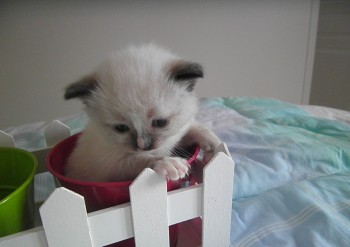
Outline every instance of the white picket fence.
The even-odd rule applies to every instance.
[[[65,188],[57,188],[40,208],[40,214],[43,226],[1,238],[0,237],[0,247],[15,247],[20,246],[33,247],[44,246],[57,247],[66,246],[83,247],[102,246],[121,241],[133,237],[137,247],[155,246],[164,247],[169,246],[169,225],[180,223],[178,247],[204,246],[202,247],[230,246],[231,209],[233,190],[234,164],[225,144],[221,144],[216,150],[214,158],[203,168],[201,176],[203,183],[169,192],[167,192],[166,180],[158,175],[151,169],[147,168],[137,177],[130,187],[130,202],[87,214],[83,197]],[[44,131],[48,148],[32,152],[39,158],[39,163],[43,164],[44,158],[51,146],[70,135],[69,128],[56,120]],[[15,146],[13,138],[5,133],[0,133],[0,146]],[[39,171],[45,171],[42,165]]]

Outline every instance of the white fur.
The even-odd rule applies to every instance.
[[[66,176],[78,179],[92,181],[117,181],[133,179],[146,167],[150,167],[160,174],[172,180],[176,180],[185,176],[189,169],[186,160],[176,157],[170,157],[171,151],[176,145],[187,146],[195,142],[199,144],[205,153],[204,160],[208,161],[212,156],[213,150],[219,143],[218,138],[208,129],[194,122],[194,118],[197,112],[197,99],[193,92],[186,91],[187,82],[175,82],[168,78],[173,64],[182,64],[184,60],[163,49],[151,44],[138,47],[130,47],[123,51],[113,54],[89,77],[97,81],[98,86],[90,95],[81,97],[86,106],[86,111],[90,119],[87,127],[79,138],[78,143],[68,161],[65,172]],[[169,119],[168,125],[163,128],[152,127],[152,119]],[[126,124],[131,130],[125,133],[119,133],[112,128],[119,124]],[[146,144],[147,140],[152,140],[154,147],[150,150],[142,150]]]

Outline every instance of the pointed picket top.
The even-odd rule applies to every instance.
[[[61,187],[56,189],[40,208],[40,213],[48,244],[51,247],[71,246],[80,247],[92,247],[92,243],[89,228],[87,214],[84,199],[81,195],[75,193],[65,188]]]
[[[15,142],[13,137],[5,132],[0,130],[0,147],[15,147]]]
[[[134,227],[135,239],[136,246],[168,246],[169,242],[168,224],[167,205],[167,186],[166,179],[158,174],[150,168],[146,168],[134,181],[130,186],[130,197]]]
[[[166,179],[160,175],[156,173],[153,169],[149,168],[145,168],[134,180],[130,186],[130,189],[134,188],[138,186],[143,186],[145,182],[146,184],[147,182],[147,186],[152,186],[163,187],[164,183],[166,186]]]
[[[215,153],[222,152],[226,154],[229,158],[232,158],[228,148],[226,144],[225,143],[221,143],[220,145],[215,148]]]
[[[47,146],[49,147],[53,146],[62,140],[70,136],[71,136],[70,129],[68,126],[57,120],[53,120],[45,130],[44,134],[45,136]]]
[[[193,166],[192,164],[191,171],[192,177],[198,184],[203,183],[203,176],[204,168],[207,164],[197,159]],[[222,143],[216,147],[214,151],[214,155],[212,159],[208,162],[209,165],[216,155],[217,154],[221,152],[225,154],[230,158],[231,158],[231,156],[226,144],[224,143]]]
[[[210,246],[229,246],[230,239],[231,216],[233,189],[234,167],[234,163],[232,159],[222,152],[218,152],[214,157],[206,166],[204,169],[203,178],[203,230],[202,239],[203,247]]]

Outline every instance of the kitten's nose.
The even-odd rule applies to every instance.
[[[136,141],[137,147],[138,149],[143,150],[145,151],[150,150],[153,148],[153,143],[150,137],[142,135],[143,136],[138,136]]]

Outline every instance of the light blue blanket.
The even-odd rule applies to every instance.
[[[235,163],[234,198],[232,206],[231,246],[350,246],[350,124],[339,121],[315,118],[298,106],[270,99],[250,98],[216,98],[214,99],[203,99],[200,103],[198,120],[209,127],[227,144]],[[6,129],[5,132],[14,135],[17,146],[29,150],[34,150],[46,146],[43,134],[47,123],[38,123],[19,127]],[[73,134],[82,130],[87,122],[85,114],[59,119],[71,128]],[[46,177],[42,178],[36,177],[36,195],[40,200],[49,194]]]
[[[270,99],[244,98],[217,98],[202,101],[199,120],[208,124],[227,145],[235,162],[234,199],[232,209],[231,242],[232,246],[350,246],[350,126],[344,122],[315,118],[297,106]],[[210,122],[207,115],[216,117],[215,121]]]

